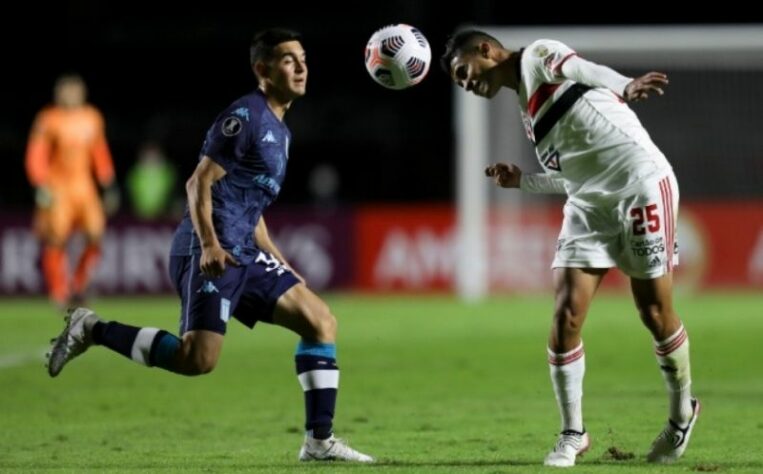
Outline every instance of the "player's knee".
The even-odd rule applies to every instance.
[[[194,340],[184,339],[176,360],[177,371],[185,375],[193,376],[206,374],[211,372],[217,364],[218,354],[211,350],[206,350],[198,345]]]
[[[582,323],[585,315],[585,306],[571,298],[565,298],[557,305],[554,316],[554,324],[565,333],[576,333],[580,331],[582,327]]]
[[[312,313],[310,319],[314,333],[314,335],[317,340],[326,342],[335,340],[337,331],[337,320],[331,312],[329,306],[322,302],[311,309]]]
[[[186,375],[192,375],[192,376],[208,374],[214,369],[217,363],[217,359],[216,357],[204,354],[198,354],[187,361],[186,368]]]

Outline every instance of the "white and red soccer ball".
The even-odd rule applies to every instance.
[[[404,24],[397,24],[384,27],[376,31],[371,37],[367,44],[365,52],[365,65],[371,77],[378,83],[386,88],[399,90],[412,86],[420,82],[427,75],[431,61],[431,51],[429,43],[423,34],[417,28]]]

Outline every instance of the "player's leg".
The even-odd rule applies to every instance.
[[[137,327],[114,321],[104,321],[90,309],[80,307],[73,310],[67,318],[67,324],[61,335],[53,341],[53,346],[49,355],[48,368],[49,374],[53,377],[58,375],[66,363],[84,352],[92,345],[101,345],[139,364],[149,367],[158,367],[183,375],[201,375],[209,372],[214,368],[222,347],[223,335],[210,331],[191,331],[184,334],[182,339],[164,330],[151,327]]]
[[[581,335],[581,331],[592,299],[607,269],[569,268],[554,268],[555,303],[554,315],[548,343],[548,359],[551,379],[561,418],[561,431],[555,447],[546,457],[545,464],[550,466],[565,467],[574,465],[576,456],[587,450],[590,445],[590,441],[584,427],[582,413],[583,380],[585,372],[585,355]]]
[[[643,322],[653,335],[657,362],[665,382],[669,398],[669,420],[665,428],[654,442],[647,459],[653,462],[670,462],[679,458],[686,448],[700,408],[699,402],[692,397],[689,346],[688,334],[672,306],[672,272],[662,276],[652,279],[631,278],[631,285],[636,305]]]
[[[64,308],[70,293],[69,287],[67,249],[66,244],[72,228],[72,213],[69,205],[60,197],[56,197],[49,209],[37,209],[35,217],[35,231],[42,243],[42,270],[49,297],[59,308]]]
[[[56,377],[64,365],[93,345],[101,345],[138,363],[149,367],[156,366],[181,375],[198,375],[210,372],[215,366],[220,354],[231,305],[236,303],[244,285],[246,267],[229,267],[223,276],[213,279],[206,279],[198,269],[198,256],[170,258],[170,272],[181,299],[181,338],[158,328],[132,326],[115,321],[104,321],[88,308],[76,308],[67,319],[67,325],[59,337],[54,339],[48,365],[49,374]]]
[[[373,458],[351,448],[341,440],[333,437],[333,425],[339,378],[339,369],[336,362],[336,345],[337,321],[326,304],[301,282],[293,286],[278,299],[273,318],[274,323],[290,329],[300,335],[301,340],[297,346],[295,360],[298,378],[304,392],[306,419],[306,438],[298,458],[303,461],[320,460],[342,460],[362,462],[372,462]]]
[[[77,214],[86,238],[86,245],[82,253],[79,257],[73,277],[71,303],[76,306],[84,304],[84,299],[91,276],[101,256],[101,242],[105,227],[105,217],[100,202],[95,195],[92,198],[78,204]]]
[[[554,273],[555,304],[553,321],[548,342],[548,359],[551,378],[561,417],[561,431],[554,447],[544,460],[546,465],[561,467],[574,466],[577,455],[588,449],[590,441],[585,429],[582,414],[582,390],[585,371],[585,353],[580,333],[592,299],[608,268],[615,266],[620,230],[619,222],[612,217],[611,208],[575,201],[568,201],[564,207],[564,218],[553,263]]]
[[[645,180],[633,198],[624,202],[621,209],[625,247],[620,266],[631,278],[631,286],[635,302],[642,321],[653,335],[656,357],[668,390],[670,402],[669,422],[653,444],[648,460],[658,462],[667,462],[677,459],[685,450],[699,410],[699,403],[691,397],[691,383],[688,335],[673,307],[672,294],[673,266],[678,263],[676,251],[676,217],[678,210],[678,188],[672,172],[658,179]]]

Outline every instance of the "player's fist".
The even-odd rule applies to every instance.
[[[203,247],[199,266],[202,273],[206,276],[215,278],[223,275],[226,265],[238,266],[239,265],[238,261],[221,247],[218,245],[210,247]]]
[[[522,175],[521,169],[517,166],[511,163],[496,163],[486,167],[485,172],[486,176],[493,178],[496,184],[497,185],[506,188],[518,188],[520,185],[521,173]]]
[[[650,93],[655,93],[659,95],[665,94],[663,88],[668,84],[668,80],[666,74],[658,72],[651,72],[634,79],[626,86],[623,93],[623,97],[626,101],[631,102],[647,99]]]
[[[119,187],[114,183],[104,187],[102,194],[102,200],[104,211],[107,216],[113,216],[118,210],[121,203],[121,199]]]
[[[38,208],[43,209],[48,209],[52,206],[53,202],[53,195],[50,190],[50,189],[45,186],[40,186],[35,189],[35,202]]]

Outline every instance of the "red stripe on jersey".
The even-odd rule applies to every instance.
[[[542,105],[547,101],[561,84],[554,84],[542,83],[529,100],[528,103],[528,115],[533,118]]]

